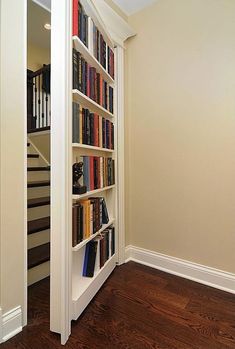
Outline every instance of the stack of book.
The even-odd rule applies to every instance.
[[[73,0],[73,36],[78,36],[83,43],[88,47],[88,17],[85,12],[79,0]]]
[[[101,64],[104,68],[104,69],[108,70],[109,75],[114,79],[114,53],[112,49],[108,46],[103,37],[103,36],[95,25],[93,21],[91,21],[91,30],[93,33],[93,48],[92,52],[95,57]]]
[[[100,270],[108,260],[114,255],[115,251],[115,227],[111,226],[103,232],[100,236],[86,244],[85,254],[83,268],[83,277],[93,277],[95,270],[95,265],[99,265]],[[97,260],[97,250],[99,253],[99,260]],[[96,264],[96,259],[98,263]]]
[[[83,162],[83,184],[87,187],[87,191],[90,191],[107,187],[115,184],[115,164],[113,159],[111,158],[92,156],[82,156],[80,159],[81,162]]]
[[[74,102],[73,103],[73,143],[78,143],[85,144],[98,147],[110,149],[114,149],[114,126],[112,122],[102,117],[95,113],[91,113],[89,110],[84,108],[80,105]]]
[[[74,204],[72,210],[72,244],[74,248],[78,244],[84,240],[88,238],[100,230],[103,224],[107,224],[109,221],[109,217],[107,208],[105,200],[103,197],[92,197],[87,200],[82,200]]]
[[[92,22],[92,27],[91,29],[93,33],[93,52],[92,52],[95,57],[101,64],[104,68],[105,69],[106,69],[107,61],[107,45],[103,37],[103,36],[95,25],[93,21]]]
[[[73,49],[73,89],[77,89],[100,105],[111,113],[113,114],[113,87],[108,84],[96,70],[96,69],[88,64],[79,51],[78,53],[74,47]]]

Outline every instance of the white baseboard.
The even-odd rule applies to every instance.
[[[1,337],[0,338],[0,342],[4,342],[14,336],[21,331],[22,331],[22,311],[20,306],[17,307],[2,315],[0,321],[0,333]],[[1,314],[1,308],[0,310],[0,316]]]
[[[235,274],[230,273],[213,268],[198,264],[188,261],[155,252],[141,248],[140,248],[131,245],[127,246],[125,251],[126,257],[126,262],[130,261],[134,261],[166,272],[172,274],[188,279],[225,291],[235,294]]]

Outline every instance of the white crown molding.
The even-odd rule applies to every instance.
[[[235,274],[230,273],[195,263],[166,255],[144,249],[130,245],[126,247],[126,262],[130,261],[134,261],[166,272],[172,274],[194,281],[228,292],[235,294]]]
[[[106,26],[106,27],[112,38],[114,42],[118,45],[123,46],[124,42],[129,38],[136,35],[136,33],[126,21],[120,16],[103,0],[92,0],[93,4],[101,17]]]
[[[2,315],[2,311],[0,308],[0,335],[1,335],[0,339],[0,343],[6,341],[22,331],[22,313],[21,306],[19,306],[15,308]]]

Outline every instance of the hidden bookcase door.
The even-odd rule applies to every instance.
[[[116,128],[115,101],[114,46],[100,22],[93,16],[88,1],[79,0],[73,0],[72,57],[73,64],[72,69],[72,123],[72,165],[81,163],[83,175],[76,181],[73,175],[72,211],[72,320],[77,319],[115,267],[117,261],[116,240],[118,232],[115,225],[117,216],[116,197],[117,190],[116,185]]]
[[[52,61],[51,65],[52,97],[52,106],[51,139],[52,148],[51,205],[51,256],[51,330],[62,335],[61,340],[63,345],[71,333],[71,320],[77,320],[97,292],[114,269],[118,261],[119,232],[118,227],[118,181],[117,102],[116,98],[117,92],[116,76],[117,70],[115,61],[116,49],[92,1],[88,0],[77,0],[63,1],[59,4],[52,0]],[[64,46],[65,55],[55,55],[55,49]],[[61,17],[61,25],[57,22]]]

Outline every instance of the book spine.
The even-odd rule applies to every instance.
[[[73,0],[73,31],[72,29],[73,33],[73,36],[78,36],[78,0]]]
[[[89,242],[87,245],[86,243],[85,254],[83,268],[83,276],[86,276],[87,274],[88,259],[89,255],[90,245]]]
[[[89,200],[86,200],[86,205],[87,213],[86,217],[87,221],[87,224],[86,237],[89,238],[91,234],[90,233],[90,222],[91,224],[90,217],[90,208],[91,204]]]
[[[76,206],[73,206],[72,209],[72,245],[73,247],[77,245],[77,213]]]
[[[94,190],[94,157],[92,156],[89,157],[90,174],[90,189],[91,191]]]
[[[104,187],[103,174],[103,157],[100,157],[100,188],[103,188]]]
[[[73,51],[73,87],[74,89],[78,89],[78,59],[77,52],[74,48]]]
[[[83,143],[84,141],[83,138],[83,118],[82,111],[82,107],[80,104],[79,109],[79,139],[80,143],[84,144]]]

